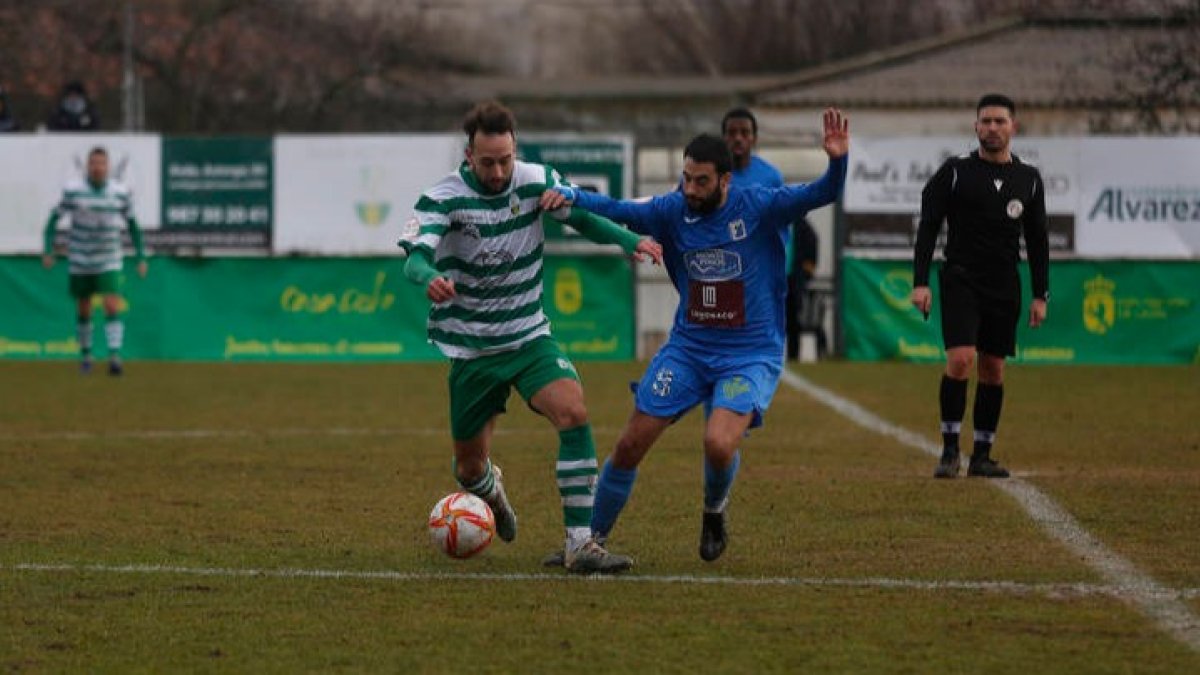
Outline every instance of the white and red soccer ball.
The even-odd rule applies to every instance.
[[[455,492],[441,499],[434,507],[429,518],[428,527],[432,543],[441,552],[453,558],[464,559],[476,555],[488,547],[495,535],[495,522],[493,513],[487,503],[475,496],[464,492]]]

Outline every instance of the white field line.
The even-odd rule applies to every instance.
[[[270,569],[172,566],[168,565],[118,565],[22,563],[0,566],[0,571],[57,573],[197,576],[233,578],[368,580],[405,582],[418,581],[578,582],[595,581],[629,584],[754,586],[832,587],[896,590],[988,592],[1021,595],[1037,594],[1057,597],[1090,596],[1127,597],[1141,590],[1111,585],[1080,583],[1024,583],[1008,581],[934,581],[892,578],[754,577],[732,577],[697,575],[661,575],[575,576],[562,573],[520,573],[420,572],[286,568]],[[1200,597],[1200,588],[1172,591],[1176,598]]]
[[[440,428],[411,427],[407,428],[286,427],[281,428],[247,429],[151,429],[98,432],[84,431],[61,431],[0,433],[0,441],[87,441],[110,440],[177,440],[223,438],[297,437],[310,436],[402,436],[445,437],[449,443],[450,432],[448,427]],[[533,428],[510,428],[498,427],[494,432],[500,436],[534,434],[551,431],[549,426]],[[594,427],[592,431],[603,433],[617,433],[618,429],[605,427]]]
[[[1110,585],[1125,590],[1120,596],[1153,620],[1166,632],[1195,651],[1200,652],[1200,620],[1181,599],[1180,592],[1165,587],[1137,568],[1128,560],[1104,545],[1052,499],[1033,485],[1017,477],[1007,479],[982,481],[1010,495],[1041,528],[1080,557]],[[941,448],[920,435],[885,420],[859,405],[784,368],[782,379],[789,386],[808,395],[862,427],[891,438],[934,457],[940,456]]]

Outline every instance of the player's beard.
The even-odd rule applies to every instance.
[[[687,203],[690,210],[695,213],[700,214],[710,214],[716,211],[720,204],[721,198],[721,194],[719,189],[714,189],[709,195],[703,198],[697,198],[687,197]]]
[[[979,137],[980,146],[985,150],[992,153],[1002,152],[1007,146],[1007,141],[1000,135],[984,136]]]

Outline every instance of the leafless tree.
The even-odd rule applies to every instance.
[[[148,126],[159,131],[198,133],[205,132],[396,128],[413,103],[410,73],[464,70],[465,66],[438,55],[439,32],[424,24],[419,9],[405,3],[381,3],[369,12],[348,11],[344,3],[297,2],[290,0],[135,0],[134,61],[145,90]],[[107,119],[113,119],[121,75],[123,3],[106,0],[0,0],[0,60],[9,89],[40,97],[47,107],[61,83],[69,79],[83,79],[108,109]]]
[[[1092,125],[1094,131],[1112,133],[1200,133],[1200,0],[1191,0],[1188,4],[1163,17],[1158,28],[1149,39],[1129,46],[1114,57],[1115,71],[1123,75],[1116,81],[1117,104],[1110,105],[1093,116]]]
[[[947,27],[947,15],[933,2],[907,2],[900,0],[810,0],[802,3],[789,0],[643,0],[636,10],[617,16],[624,39],[620,49],[607,63],[610,70],[682,75],[719,75],[784,72],[938,33]]]

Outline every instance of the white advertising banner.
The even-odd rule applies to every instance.
[[[311,135],[282,135],[275,138],[275,216],[273,249],[276,254],[304,253],[338,255],[395,254],[401,230],[421,193],[460,164],[464,155],[462,134],[427,134],[423,135],[363,135],[343,136]]]
[[[882,213],[919,215],[922,188],[947,158],[968,153],[978,147],[977,139],[964,137],[852,138],[844,207],[846,213]],[[1062,138],[1016,137],[1013,142],[1013,151],[1025,162],[1038,167],[1046,185],[1047,213],[1067,214],[1075,212],[1077,201],[1075,178],[1078,174],[1080,138]]]
[[[1077,251],[1082,256],[1117,257],[1200,258],[1200,139],[1192,137],[1162,138],[1139,138],[1090,138],[1082,145],[1079,206],[1077,214]]]
[[[0,253],[39,253],[43,246],[43,229],[51,210],[59,201],[64,186],[68,179],[85,176],[87,156],[94,147],[104,147],[109,155],[111,177],[124,183],[132,189],[135,215],[141,225],[147,228],[157,227],[160,213],[161,185],[161,143],[158,135],[74,133],[66,134],[13,135],[0,137]]]

